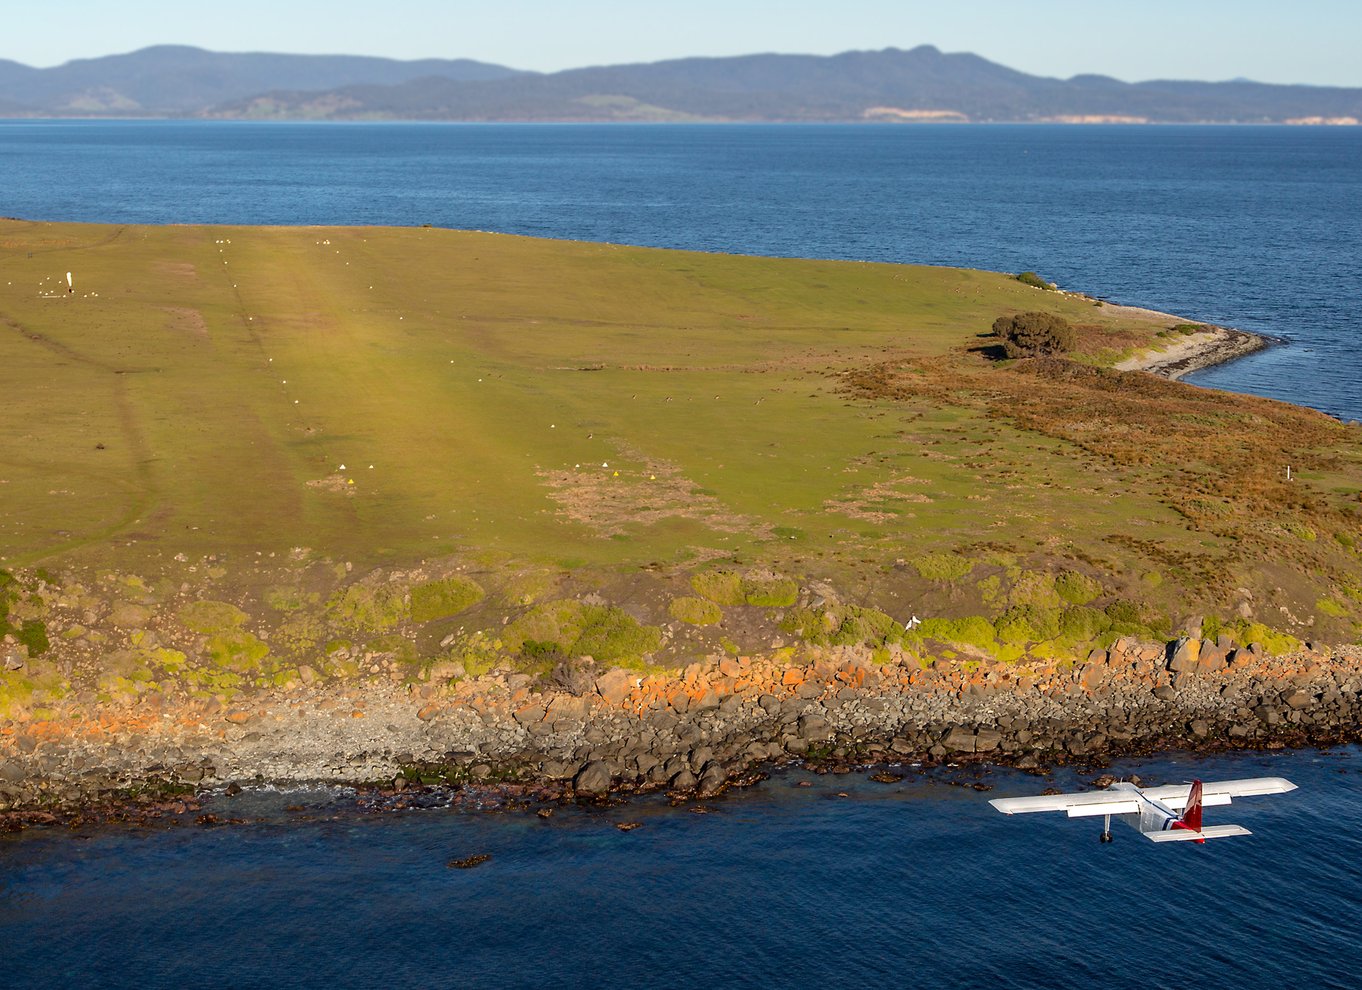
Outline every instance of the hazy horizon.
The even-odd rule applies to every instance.
[[[708,0],[640,6],[616,0],[588,0],[569,6],[542,0],[507,0],[495,6],[433,0],[393,0],[377,12],[371,3],[339,0],[320,19],[290,3],[242,0],[222,11],[159,0],[131,0],[115,7],[84,0],[63,4],[64,16],[31,7],[6,12],[8,32],[0,57],[38,69],[165,44],[189,45],[214,51],[377,56],[402,60],[467,58],[537,72],[693,57],[723,57],[761,53],[829,55],[851,50],[909,49],[928,43],[948,52],[969,52],[1029,74],[1061,78],[1097,73],[1130,82],[1158,79],[1223,81],[1237,78],[1269,83],[1362,87],[1362,61],[1355,58],[1356,41],[1362,37],[1362,8],[1336,0],[1292,7],[1269,0],[1209,0],[1195,4],[1150,0],[1135,13],[1077,0],[1044,0],[1019,18],[1015,4],[994,0],[977,0],[965,10],[912,0],[845,0],[835,5],[813,0],[789,0],[775,18],[764,5]]]

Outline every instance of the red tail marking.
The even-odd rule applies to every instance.
[[[1188,800],[1181,818],[1172,824],[1174,828],[1180,828],[1198,832],[1202,831],[1202,783],[1199,779],[1192,783],[1189,793]],[[1193,840],[1199,843],[1204,843],[1204,839]]]
[[[1198,832],[1202,830],[1202,797],[1203,789],[1201,780],[1195,780],[1191,786],[1187,803],[1181,819],[1184,824],[1193,830]]]

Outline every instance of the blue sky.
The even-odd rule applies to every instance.
[[[60,0],[50,3],[5,3],[0,57],[40,67],[162,43],[190,44],[215,50],[371,54],[397,58],[468,57],[542,72],[587,65],[704,55],[719,56],[765,51],[818,53],[934,44],[947,51],[971,51],[1027,72],[1062,77],[1092,71],[1131,81],[1151,78],[1222,79],[1245,77],[1270,82],[1362,86],[1362,4],[1352,0],[1140,0],[933,0],[786,0],[777,3],[742,0],[479,0],[417,0],[298,2],[287,0],[221,0],[211,5],[180,0]]]

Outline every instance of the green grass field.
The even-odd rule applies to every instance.
[[[770,542],[769,527],[785,525],[820,537],[865,528],[826,510],[914,462],[926,483],[961,488],[943,462],[915,457],[912,439],[880,409],[850,405],[837,390],[836,371],[893,355],[940,355],[967,342],[1003,310],[1046,304],[1088,321],[1099,313],[994,274],[944,269],[724,257],[425,229],[118,228],[7,223],[0,230],[6,333],[1,344],[12,428],[0,444],[6,484],[0,543],[6,563],[137,558],[146,553],[276,551],[304,544],[371,563],[471,548],[597,563],[676,557],[694,544],[727,550]],[[939,529],[970,531],[978,517],[956,491],[933,522],[906,527],[914,539]],[[969,428],[947,413],[929,429]]]
[[[720,256],[431,229],[123,227],[0,221],[0,364],[8,427],[0,436],[0,567],[157,574],[212,556],[223,566],[287,557],[296,547],[362,572],[453,559],[485,572],[544,572],[617,589],[642,568],[680,572],[719,564],[833,583],[851,601],[948,613],[1001,608],[1009,583],[1028,570],[1085,569],[1113,593],[1149,599],[1171,614],[1251,601],[1285,626],[1356,635],[1362,447],[1357,430],[1293,407],[1129,376],[1037,373],[978,353],[996,316],[1037,308],[1062,314],[1080,329],[1079,371],[1152,343],[1169,322],[1022,284],[1006,274],[940,268]],[[935,552],[967,557],[979,567],[958,583],[923,579],[910,561]],[[1299,470],[1289,489],[1275,479],[1288,462]]]

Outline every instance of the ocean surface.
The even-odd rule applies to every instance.
[[[480,125],[193,122],[0,121],[0,214],[47,220],[253,224],[420,224],[722,252],[957,265],[1008,271],[1034,270],[1067,288],[1280,338],[1288,344],[1189,380],[1304,403],[1349,420],[1362,417],[1362,128],[1142,126]]]
[[[645,798],[615,809],[561,809],[553,817],[447,809],[374,816],[341,791],[216,797],[210,810],[249,825],[0,834],[0,987],[579,987],[942,988],[1353,987],[1362,981],[1362,750],[1126,762],[1113,770],[1164,782],[1280,773],[1300,790],[1211,810],[1211,821],[1243,823],[1256,835],[1195,846],[1158,846],[1125,829],[1100,846],[1095,824],[1052,816],[1006,819],[986,805],[989,797],[1080,785],[1089,778],[1065,771],[1051,779],[991,770],[982,793],[945,774],[910,773],[900,785],[787,771],[753,790],[711,802],[708,815]],[[1302,402],[1347,419],[1362,417],[1362,128],[343,125],[0,121],[0,214],[48,220],[257,224],[422,224],[716,251],[1036,270],[1068,288],[1276,336],[1284,346],[1195,376],[1195,382]],[[448,860],[484,853],[492,858],[472,871],[447,868]]]
[[[1046,780],[1012,770],[984,773],[985,794],[944,773],[911,773],[899,784],[875,783],[864,772],[823,776],[789,770],[747,792],[709,802],[704,815],[648,797],[611,809],[560,809],[546,822],[529,812],[481,813],[455,810],[366,815],[343,793],[248,794],[208,802],[211,812],[252,821],[231,827],[39,832],[0,837],[0,986],[11,987],[608,987],[1093,987],[1146,990],[1151,986],[1356,988],[1362,969],[1362,828],[1362,751],[1351,749],[1123,763],[1113,771],[1157,782],[1284,774],[1300,790],[1209,810],[1208,821],[1243,824],[1254,836],[1162,847],[1118,824],[1111,845],[1098,843],[1099,821],[996,814],[986,798],[1079,786],[1092,777],[1066,771]],[[450,869],[449,860],[489,854],[475,869]]]
[[[1362,751],[1349,750],[1122,763],[1113,771],[1157,782],[1284,774],[1300,786],[1287,795],[1245,799],[1207,812],[1207,821],[1242,823],[1253,836],[1193,844],[1157,845],[1119,824],[1112,844],[1099,844],[1100,821],[1051,815],[1002,817],[986,803],[992,797],[1080,786],[1092,777],[1063,772],[1050,779],[999,769],[976,778],[993,791],[979,792],[944,772],[882,785],[861,773],[822,776],[789,770],[751,790],[709,802],[707,815],[644,798],[612,809],[561,809],[545,822],[530,812],[423,811],[382,815],[359,812],[345,793],[314,791],[218,798],[207,807],[251,822],[236,826],[25,833],[0,839],[0,985],[9,988],[508,988],[517,987],[814,988],[1103,988],[1356,988],[1362,968],[1362,828]],[[474,869],[449,868],[450,859],[491,855]]]

